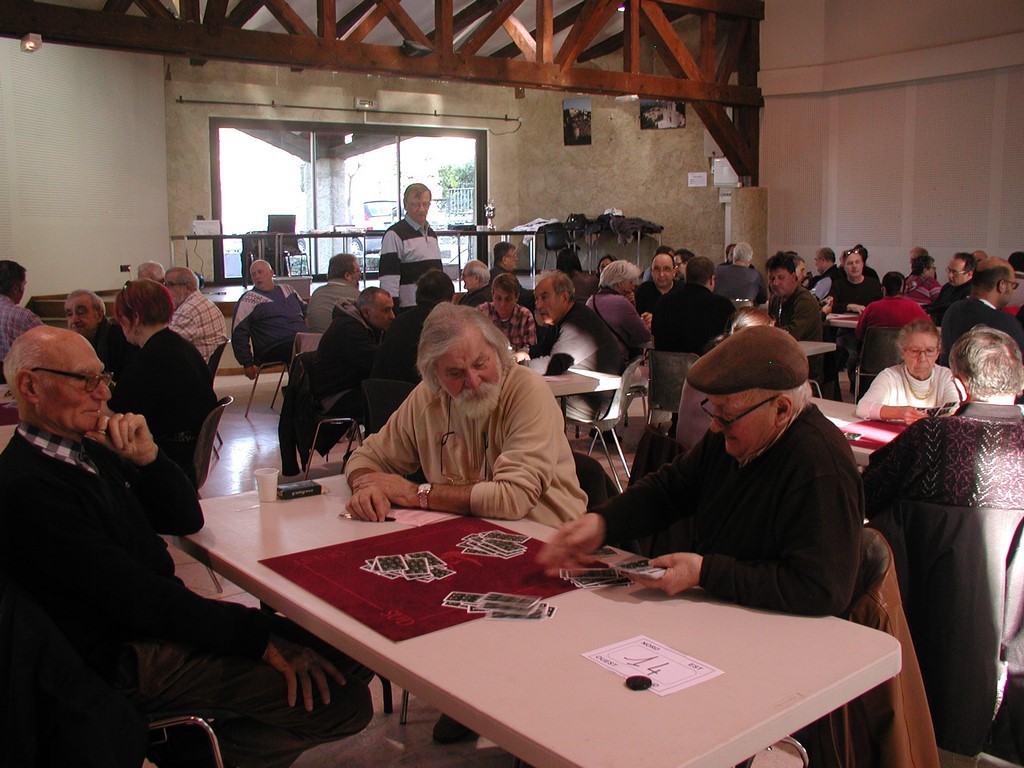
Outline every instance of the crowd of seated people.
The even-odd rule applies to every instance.
[[[963,253],[951,259],[949,276],[955,292],[934,282],[934,260],[920,248],[911,252],[911,278],[889,271],[881,281],[866,274],[867,249],[859,245],[844,252],[841,273],[821,250],[814,269],[830,284],[820,304],[802,259],[794,252],[780,252],[767,261],[769,309],[741,308],[713,292],[720,267],[699,256],[677,264],[669,251],[656,254],[648,293],[654,300],[649,313],[637,312],[638,268],[628,261],[602,258],[597,292],[583,297],[593,276],[583,272],[575,251],[560,255],[560,269],[536,277],[536,316],[520,304],[521,285],[496,248],[494,274],[481,262],[468,262],[462,276],[472,293],[489,299],[457,309],[451,279],[434,269],[417,282],[416,306],[395,319],[391,306],[376,306],[388,294],[373,287],[332,307],[334,319],[321,343],[319,355],[336,354],[363,379],[380,365],[400,362],[419,386],[397,418],[403,426],[385,430],[352,456],[348,478],[354,495],[349,512],[368,520],[383,520],[392,503],[502,518],[522,489],[506,486],[503,452],[527,437],[515,431],[494,435],[479,478],[475,468],[428,470],[426,487],[394,478],[416,468],[430,469],[437,458],[435,403],[450,400],[447,419],[486,420],[506,391],[534,402],[545,391],[535,374],[559,374],[571,367],[617,374],[645,348],[666,338],[714,315],[714,326],[695,352],[703,358],[683,386],[676,439],[690,454],[591,516],[561,447],[565,437],[529,438],[534,453],[557,443],[557,461],[536,462],[541,499],[527,515],[553,526],[569,521],[542,558],[550,568],[566,565],[605,540],[626,538],[639,530],[625,515],[640,509],[647,527],[667,525],[680,514],[701,519],[715,512],[709,482],[750,466],[758,484],[775,478],[766,466],[785,467],[793,435],[814,436],[822,453],[845,460],[844,443],[823,431],[819,412],[807,400],[808,364],[792,340],[821,340],[823,319],[833,312],[859,312],[859,327],[841,336],[840,348],[854,361],[868,327],[901,328],[896,342],[903,362],[881,372],[856,407],[858,417],[916,424],[941,418],[929,409],[966,400],[956,417],[986,424],[992,415],[980,405],[1005,402],[987,396],[977,358],[1008,339],[1017,354],[998,358],[1003,369],[1021,370],[1017,333],[959,328],[959,313],[990,310],[993,324],[1020,323],[1002,309],[1017,286],[1012,263]],[[149,458],[157,450],[194,483],[192,460],[198,428],[217,400],[200,342],[174,332],[172,318],[195,288],[177,267],[157,281],[145,278],[128,283],[115,299],[115,325],[105,318],[102,299],[84,290],[68,294],[68,326],[89,341],[95,353],[61,344],[62,354],[101,358],[82,392],[104,402],[103,418],[117,426],[119,414],[139,414],[145,422],[131,422],[131,433]],[[736,527],[723,544],[665,556],[671,579],[656,586],[668,592],[699,587],[741,604],[801,613],[838,613],[848,605],[849,579],[833,572],[806,601],[789,602],[754,583],[753,573],[802,543],[782,541],[768,559],[755,552],[751,537]],[[232,343],[244,339],[243,367],[283,354],[284,340],[271,338],[283,329],[292,334],[306,327],[302,299],[274,284],[270,266],[256,261],[245,310],[236,312]],[[887,510],[919,473],[927,488],[942,488],[933,467],[918,466],[937,428],[917,427],[874,455],[868,474],[868,517]],[[825,479],[833,484],[829,503],[843,546],[833,539],[819,551],[849,560],[848,534],[864,516],[860,478],[843,463],[829,479],[809,457],[806,466],[814,466],[814,507],[824,509]],[[600,418],[612,395],[597,393],[567,398],[563,414],[578,419]],[[315,387],[318,398],[352,394],[343,411],[361,416],[351,381]],[[442,718],[434,734],[440,742],[472,734],[450,718]],[[676,505],[682,488],[696,491],[692,509],[658,513],[655,506]],[[363,727],[366,714],[356,702],[345,729],[330,731],[335,738]],[[118,461],[141,464],[112,434],[110,451]],[[680,320],[674,308],[702,300],[695,322]],[[763,356],[778,366],[777,377],[747,370]],[[937,364],[944,347],[961,351],[953,371]],[[119,336],[134,354],[102,359]],[[1007,701],[1020,699],[1020,669],[1007,682]],[[777,503],[758,501],[777,521],[793,522]],[[1003,410],[995,421],[1021,423],[1020,410]],[[727,268],[754,272],[740,243],[740,259]],[[939,306],[946,318],[942,333],[927,316]],[[1017,397],[1021,388],[1012,377],[998,396]],[[502,427],[512,427],[527,411],[503,413]],[[453,492],[452,472],[465,474],[465,491]],[[776,325],[785,333],[760,329],[743,336],[742,328]],[[1020,713],[1003,714],[1013,734]],[[387,343],[402,345],[402,354],[383,354]],[[478,371],[478,356],[487,355],[486,371]],[[100,375],[119,366],[115,381]],[[350,335],[357,326],[362,335],[358,345]],[[942,344],[946,330],[957,335]]]

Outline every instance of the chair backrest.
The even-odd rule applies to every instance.
[[[925,683],[939,747],[966,755],[980,752],[991,728],[999,687],[1004,647],[1012,659],[1015,639],[1005,633],[1019,632],[1019,622],[1005,623],[1012,598],[1024,591],[1024,572],[1018,567],[1024,557],[1020,536],[1024,527],[1024,510],[976,506],[955,506],[905,498],[892,508],[872,518],[871,525],[881,531],[892,547],[903,603]],[[970,627],[970,631],[950,631],[950,627]],[[1016,643],[1024,642],[1018,634]]]
[[[193,462],[196,480],[196,486],[197,490],[201,488],[207,479],[215,440],[219,426],[225,410],[233,401],[233,397],[227,396],[220,399],[204,420],[197,439]]]
[[[215,377],[226,346],[228,342],[226,341],[217,346],[211,355],[208,361],[209,369],[212,377]]]
[[[901,357],[896,341],[900,328],[869,327],[866,331],[860,357],[860,372],[865,375],[874,375],[889,367],[900,363]]]
[[[300,332],[295,335],[293,347],[293,356],[300,353],[313,351],[317,350],[323,334],[319,332]]]
[[[549,251],[557,251],[568,246],[568,234],[564,223],[558,222],[553,223],[546,224],[538,228],[537,235],[543,236],[545,249]]]
[[[649,369],[648,402],[648,410],[660,410],[674,413],[678,411],[681,394],[686,375],[689,369],[699,358],[696,354],[653,350],[648,353]]]
[[[612,401],[604,418],[595,421],[595,424],[602,424],[605,429],[616,426],[624,414],[624,405],[629,403],[627,393],[640,377],[638,371],[643,362],[643,356],[638,356],[627,365],[621,376],[619,387],[615,390]]]
[[[367,379],[362,382],[362,389],[365,407],[366,425],[366,434],[372,434],[379,430],[410,394],[416,385],[409,382],[389,379]]]

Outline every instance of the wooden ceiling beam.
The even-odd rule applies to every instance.
[[[134,0],[135,5],[147,16],[151,18],[158,18],[171,19],[177,17],[168,8],[161,4],[159,0]]]
[[[488,15],[473,33],[459,48],[459,54],[468,55],[475,55],[480,49],[498,30],[502,28],[504,23],[518,8],[524,0],[506,0]]]
[[[659,0],[663,5],[674,7],[688,13],[702,14],[713,13],[729,18],[746,18],[760,20],[764,20],[764,0]]]
[[[581,2],[566,11],[554,17],[552,24],[552,33],[557,34],[572,26],[576,19],[583,9],[585,3]],[[513,44],[504,47],[492,54],[490,58],[512,58],[516,56],[520,53],[516,46]],[[534,29],[531,34],[536,39],[538,30]]]
[[[522,52],[527,61],[538,61],[537,44],[530,32],[514,15],[505,20],[503,27],[517,46]]]
[[[369,14],[362,18],[359,22],[345,38],[346,42],[361,43],[370,32],[382,21],[387,17],[387,7],[382,3],[374,3],[372,9]]]
[[[700,68],[704,79],[714,79],[715,73],[716,39],[717,33],[717,16],[713,12],[700,16]]]
[[[345,39],[358,24],[363,17],[371,8],[376,6],[375,0],[361,0],[355,7],[338,20],[335,38]]]
[[[549,64],[553,62],[554,52],[553,46],[554,26],[553,0],[536,0],[536,29],[532,37],[536,44],[535,56],[525,58],[542,64]]]
[[[225,22],[227,26],[237,29],[242,29],[246,23],[252,19],[255,15],[263,6],[262,0],[239,0],[227,16]]]
[[[715,77],[716,82],[728,83],[732,74],[737,68],[740,53],[745,43],[750,25],[750,20],[743,19],[734,22],[726,41],[724,50]]]
[[[180,0],[180,6],[181,18],[186,21],[201,22],[201,12],[199,0]]]
[[[429,47],[433,47],[432,42],[402,7],[400,0],[381,0],[382,4],[388,8],[387,15],[403,39],[414,41]]]
[[[431,45],[436,51],[452,51],[455,32],[455,20],[453,16],[453,0],[435,0],[435,29],[427,35]]]
[[[324,39],[331,40],[335,38],[337,25],[337,0],[317,0],[317,36]]]
[[[264,5],[281,25],[288,34],[294,35],[317,36],[314,32],[285,0],[263,0]]]
[[[752,132],[748,121],[743,132],[730,118],[722,104],[706,100],[690,104],[739,176],[757,177],[757,146],[751,144]],[[642,7],[643,13],[642,22],[650,36],[657,42],[656,49],[669,71],[677,78],[705,82],[701,68],[682,42],[659,6],[653,2],[645,1]]]
[[[641,33],[639,3],[635,0],[626,0],[624,16],[624,30],[622,34],[623,66],[623,72],[638,73],[640,69],[640,45]]]
[[[203,26],[213,35],[219,34],[226,22],[226,17],[228,0],[208,0],[203,19]]]
[[[644,30],[668,28],[656,34],[672,44],[660,43],[657,50],[665,59],[671,75],[608,71],[589,67],[572,67],[443,51],[413,60],[402,55],[396,46],[373,45],[347,40],[326,40],[313,34],[290,35],[233,28],[230,24],[210,25],[181,20],[106,13],[24,0],[0,0],[0,35],[19,38],[31,29],[52,42],[93,46],[203,60],[219,60],[276,65],[302,69],[316,69],[446,80],[602,95],[637,94],[645,98],[708,103],[701,111],[711,115],[716,104],[743,108],[742,136],[717,138],[723,149],[738,156],[744,150],[748,158],[757,128],[756,116],[764,101],[756,82],[759,53],[754,45],[739,58],[740,83],[735,85],[702,78],[700,69],[683,46],[656,4],[648,13],[648,0],[641,8]],[[209,0],[206,14],[223,20],[223,0]],[[364,12],[369,16],[386,15],[387,6],[378,4]],[[751,175],[749,162],[733,164],[739,174]],[[370,29],[376,23],[363,20],[352,33],[358,39],[361,26]],[[757,39],[755,21],[747,39]],[[723,120],[712,116],[707,122],[716,125]],[[494,13],[487,20],[493,25]]]
[[[573,25],[554,60],[561,68],[567,69],[576,63],[579,55],[593,40],[597,34],[608,22],[617,11],[619,0],[586,0],[585,7]]]
[[[129,9],[132,4],[132,0],[106,0],[103,9],[104,12],[113,13],[124,13]]]

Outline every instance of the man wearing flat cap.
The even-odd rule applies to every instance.
[[[624,493],[563,526],[538,557],[549,573],[589,561],[587,556],[606,541],[619,541],[656,534],[684,517],[693,518],[692,550],[659,556],[651,564],[668,569],[661,579],[637,577],[636,581],[671,595],[695,587],[740,605],[807,615],[839,615],[850,605],[858,568],[865,495],[853,456],[843,434],[809,402],[808,363],[797,342],[785,331],[770,327],[750,327],[737,332],[695,363],[686,377],[691,386],[709,395],[702,405],[712,419],[710,429],[693,449],[638,481]]]

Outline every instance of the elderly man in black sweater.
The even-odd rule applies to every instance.
[[[20,426],[0,458],[0,568],[42,607],[88,665],[143,712],[213,708],[229,710],[239,715],[216,725],[228,764],[285,768],[307,747],[360,732],[373,714],[365,682],[367,670],[334,653],[290,622],[241,605],[202,598],[187,589],[174,573],[174,563],[160,534],[185,535],[201,529],[204,520],[193,488],[181,469],[157,448],[142,415],[108,413],[111,379],[87,341],[73,332],[43,326],[20,336],[3,364],[19,409]]]
[[[694,519],[694,535],[690,551],[667,554],[650,562],[667,569],[661,579],[636,578],[645,585],[672,594],[699,587],[714,596],[746,606],[809,615],[839,615],[851,603],[858,568],[865,495],[851,450],[840,431],[808,400],[807,360],[796,341],[781,329],[761,326],[742,329],[697,361],[686,376],[690,385],[709,395],[703,405],[712,419],[710,431],[692,450],[635,483],[624,493],[561,528],[539,557],[550,573],[579,564],[606,540],[617,541],[658,533],[685,516]]]

